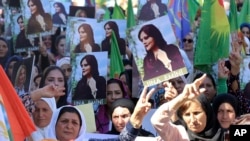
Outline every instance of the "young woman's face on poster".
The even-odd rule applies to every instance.
[[[54,4],[54,6],[56,13],[60,13],[61,9],[58,5],[59,4]]]
[[[82,26],[79,30],[80,40],[82,42],[87,40],[87,34]]]
[[[106,37],[110,37],[112,33],[112,29],[110,28],[109,24],[106,24],[105,27]]]
[[[26,70],[23,66],[20,71],[20,73],[18,77],[18,83],[20,84],[24,84],[26,79]]]
[[[82,72],[83,76],[86,76],[91,75],[91,67],[87,62],[85,58],[82,62],[81,66],[82,68]]]
[[[30,0],[28,4],[29,8],[30,8],[31,14],[35,14],[37,11],[37,6]]]
[[[153,48],[155,45],[155,40],[151,37],[147,35],[143,30],[140,35],[140,40],[143,44],[146,50],[148,51],[152,49],[153,49]]]
[[[20,30],[24,30],[24,26],[23,19],[21,18],[18,19],[18,25],[19,23]]]

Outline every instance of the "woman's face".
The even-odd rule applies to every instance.
[[[192,101],[190,106],[184,111],[182,117],[184,121],[189,129],[190,130],[193,132],[198,133],[202,132],[205,129],[206,125],[207,117],[205,111],[200,107],[202,107],[200,103],[198,102],[194,102]]]
[[[67,80],[70,79],[71,74],[72,72],[72,68],[70,64],[63,64],[61,67],[61,68],[63,71]]]
[[[52,111],[48,104],[43,100],[41,99],[37,101],[36,100],[35,106],[35,110],[32,115],[33,117],[33,118],[35,125],[41,128],[43,128],[49,125],[52,115],[53,112]]]
[[[34,5],[34,3],[30,0],[28,4],[28,6],[30,9],[31,14],[35,14],[37,11],[37,7],[38,6]]]
[[[8,74],[11,78],[13,72],[14,64],[18,61],[11,61],[8,67]]]
[[[146,50],[148,51],[154,48],[155,44],[155,40],[151,37],[147,35],[143,30],[140,35],[140,40],[143,44]]]
[[[82,62],[81,66],[82,68],[82,75],[85,76],[90,76],[91,74],[91,67],[87,62],[85,58]]]
[[[178,77],[170,80],[169,81],[177,91],[179,95],[181,93],[182,93],[183,90],[185,86],[185,84],[181,77]]]
[[[188,34],[188,36],[187,34],[183,40],[183,49],[186,51],[192,51],[193,49],[193,41],[192,36]]]
[[[18,78],[18,84],[22,84],[23,85],[25,83],[26,79],[26,69],[25,68],[21,68]]]
[[[77,114],[75,113],[66,112],[61,115],[61,116],[58,120],[56,124],[56,136],[58,140],[63,141],[68,141],[76,139],[79,134],[80,128],[81,128],[80,124],[80,120]]]
[[[217,119],[219,122],[222,128],[227,129],[228,129],[231,124],[232,124],[236,117],[236,114],[234,109],[231,104],[227,103],[222,103],[219,107],[217,113]]]
[[[244,26],[241,30],[241,31],[244,35],[245,36],[249,38],[250,37],[250,33],[249,28],[245,27]]]
[[[48,85],[53,84],[60,87],[64,87],[65,81],[63,75],[59,70],[55,69],[55,70],[50,71],[45,79],[45,85]]]
[[[21,31],[24,30],[24,26],[23,19],[21,18],[19,18],[18,21],[19,26]]]
[[[208,77],[206,77],[206,78],[202,83],[200,86],[200,88],[205,88],[205,92],[204,93],[205,95],[208,99],[210,101],[213,99],[217,92],[216,89],[213,84],[211,79]]]
[[[59,42],[57,46],[57,49],[58,55],[63,56],[64,56],[65,52],[65,45],[66,41],[65,38],[62,38]]]
[[[108,25],[110,24],[106,24],[105,27],[106,37],[111,37],[112,33],[112,30],[110,26]]]
[[[6,43],[4,41],[0,40],[0,57],[5,57],[6,56],[8,51],[8,47]]]
[[[82,42],[87,40],[87,34],[83,27],[82,26],[79,30],[80,40]]]
[[[111,105],[116,99],[123,98],[123,93],[119,85],[120,84],[114,83],[110,83],[112,84],[108,84],[107,87],[107,98],[106,96],[107,100],[107,103],[108,107],[111,107]]]
[[[121,132],[124,128],[128,122],[130,118],[131,114],[129,110],[127,109],[129,108],[122,107],[119,107],[115,108],[115,109],[112,114],[112,122],[114,125],[115,129],[119,132]]]
[[[49,49],[50,49],[52,45],[52,40],[50,35],[42,37],[43,42],[48,50]]]
[[[61,10],[61,8],[57,5],[59,4],[55,4],[54,6],[56,14],[57,12],[58,14]]]

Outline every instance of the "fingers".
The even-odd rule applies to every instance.
[[[147,103],[151,97],[154,93],[155,92],[155,88],[153,88],[147,93],[146,98]]]
[[[196,87],[199,87],[206,78],[206,74],[203,74],[200,78],[196,79],[193,83]]]

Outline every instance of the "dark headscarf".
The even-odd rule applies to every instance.
[[[220,105],[223,103],[228,103],[233,107],[237,117],[238,115],[239,117],[239,108],[238,101],[235,96],[234,96],[230,94],[224,93],[226,94],[220,94],[216,96],[213,102],[213,109],[216,116],[217,117],[218,110]]]
[[[214,129],[215,117],[213,111],[212,106],[211,106],[209,101],[204,94],[201,94],[197,99],[201,104],[202,109],[204,110],[207,117],[206,124],[206,126],[204,130],[199,133],[195,133],[191,131],[188,128],[187,130],[190,140],[191,141],[193,141],[197,139],[203,139],[201,138],[209,139],[213,137],[216,134],[217,130],[218,129]],[[177,114],[181,121],[181,123],[184,123],[182,117],[182,112],[184,111],[180,111],[181,108],[178,109]]]
[[[130,114],[132,114],[134,110],[135,106],[135,105],[132,100],[125,98],[122,98],[115,100],[112,104],[110,108],[110,116],[111,118],[114,111],[117,107],[121,107],[126,108],[130,111]]]

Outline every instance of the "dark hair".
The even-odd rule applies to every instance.
[[[210,79],[215,89],[216,89],[216,84],[214,79],[212,75],[208,73],[206,73],[206,77]],[[194,81],[202,76],[204,73],[199,73],[194,77],[193,81]]]
[[[151,24],[146,24],[148,25],[144,25],[139,31],[138,36],[138,38],[141,42],[140,36],[142,32],[143,32],[148,35],[148,36],[153,38],[155,40],[155,44],[161,49],[163,49],[163,47],[165,47],[167,43],[164,39],[163,36],[160,31],[155,25]]]
[[[68,93],[67,95],[68,90],[67,81],[66,77],[64,73],[60,67],[53,65],[49,66],[43,71],[43,73],[42,78],[41,79],[39,88],[41,88],[45,86],[45,80],[49,73],[54,70],[57,70],[61,72],[63,76],[64,82],[65,92],[64,90],[65,94],[66,95],[60,96],[60,97],[58,101],[57,102],[57,108],[58,108],[64,105],[67,105],[67,97]]]
[[[129,65],[132,67],[133,65],[132,66],[132,61],[131,61],[128,59],[123,59],[122,62],[123,60],[123,64],[124,66]]]
[[[247,27],[249,30],[250,32],[250,24],[248,23],[242,23],[240,26],[240,30],[242,30],[242,28]]]
[[[56,37],[55,42],[55,47],[56,49],[58,45],[61,40],[66,38],[65,35],[60,35]],[[57,48],[56,50],[56,54],[58,54]]]
[[[58,5],[56,6],[60,7],[60,10],[62,11],[59,11],[65,15],[67,15],[64,5],[60,2],[55,2],[53,5],[53,6]]]
[[[131,115],[132,115],[133,111],[134,111],[135,105],[133,101],[129,99],[125,98],[120,98],[116,100],[112,103],[112,104],[110,108],[110,116],[111,118],[114,111],[117,107],[121,107],[126,108],[128,109]]]
[[[43,6],[40,0],[28,0],[27,3],[28,6],[30,1],[31,2],[37,7],[37,12],[41,14],[42,15],[46,14],[45,13],[44,8],[43,10]]]
[[[82,125],[82,119],[80,114],[77,109],[72,106],[65,106],[67,107],[62,107],[62,108],[59,113],[58,115],[57,122],[55,123],[57,123],[59,118],[65,113],[67,112],[72,113],[76,113],[79,119],[80,123],[80,128]]]
[[[94,37],[93,30],[91,26],[88,24],[85,23],[81,24],[78,28],[78,32],[80,29],[81,28],[85,29],[84,30],[87,34],[87,39],[91,46],[92,45],[93,46],[95,42]]]
[[[106,25],[110,25],[109,26],[113,31],[115,34],[117,40],[120,39],[119,30],[119,28],[116,22],[114,21],[109,21],[104,24],[104,29]],[[108,38],[109,39],[112,37],[106,37],[106,40]]]
[[[82,58],[80,62],[80,65],[82,65],[83,60],[87,59],[86,60],[87,64],[90,65],[91,69],[91,74],[93,77],[98,76],[99,76],[98,63],[95,56],[90,54],[88,54]]]
[[[124,74],[125,76],[127,85],[131,93],[132,91],[132,69],[127,69],[129,70],[123,70],[125,71],[121,72],[119,77],[122,77],[120,76]]]
[[[21,19],[23,20],[23,16],[22,15],[18,16],[17,21],[18,24],[18,20]]]
[[[243,89],[244,93],[244,95],[249,101],[250,99],[250,82],[248,82],[245,86],[244,91]]]
[[[118,84],[123,94],[123,98],[124,97],[127,95],[125,89],[123,85],[123,82],[121,80],[113,78],[110,78],[107,82],[107,87],[110,83],[111,84],[115,83]]]

